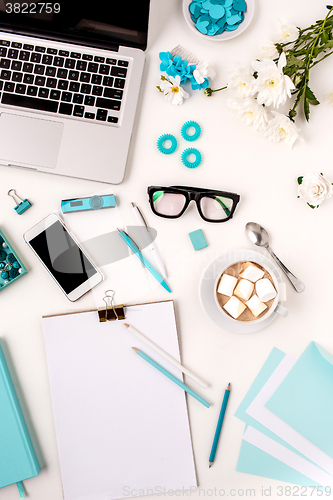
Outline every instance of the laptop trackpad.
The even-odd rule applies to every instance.
[[[13,165],[29,165],[39,167],[56,168],[63,130],[63,123],[44,119],[33,118],[7,113],[0,113],[0,135],[1,139],[0,150],[0,161],[4,161],[8,164]]]

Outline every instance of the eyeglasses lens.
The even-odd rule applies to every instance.
[[[162,191],[155,191],[153,195],[153,205],[156,212],[157,213],[162,215],[173,216],[180,214],[186,202],[186,199],[184,195],[180,193],[170,193]]]
[[[233,199],[221,196],[216,196],[214,197],[205,197],[201,198],[200,202],[200,206],[203,214],[207,219],[215,221],[219,220],[221,221],[225,219],[230,215],[233,205]]]

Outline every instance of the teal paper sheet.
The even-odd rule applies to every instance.
[[[40,468],[23,416],[6,363],[0,344],[0,451],[0,488],[15,483],[19,482],[39,474]]]
[[[304,486],[317,485],[314,481],[251,444],[243,440],[237,466],[237,471],[256,475]],[[273,348],[270,354],[250,388],[236,412],[235,416],[246,423],[246,428],[249,424],[256,429],[285,447],[313,464],[302,454],[246,413],[247,409],[271,376],[286,354],[277,348]]]
[[[236,470],[241,472],[286,482],[303,486],[319,486],[316,482],[292,468],[248,442],[243,439]]]
[[[266,407],[326,453],[333,459],[333,356],[314,342],[311,342],[295,364],[279,387],[267,403]]]

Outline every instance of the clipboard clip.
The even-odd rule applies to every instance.
[[[114,300],[115,290],[107,290],[103,299],[105,303],[105,307],[98,308],[99,321],[102,322],[110,321],[119,320],[125,319],[124,309],[124,305],[114,305]]]

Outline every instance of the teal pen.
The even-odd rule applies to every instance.
[[[209,467],[211,467],[214,461],[215,456],[218,443],[221,431],[225,413],[230,393],[230,382],[225,390],[225,391],[221,409],[215,433],[212,447],[209,459]]]
[[[186,392],[196,399],[206,407],[209,408],[210,404],[177,378],[151,358],[142,351],[137,348],[133,347],[133,349],[139,356],[145,360],[163,374],[180,387]]]
[[[151,273],[158,282],[171,294],[171,290],[167,284],[164,279],[154,268],[150,263],[144,256],[136,244],[129,236],[125,231],[118,229],[120,236],[127,245],[135,254],[140,260],[143,264]]]

